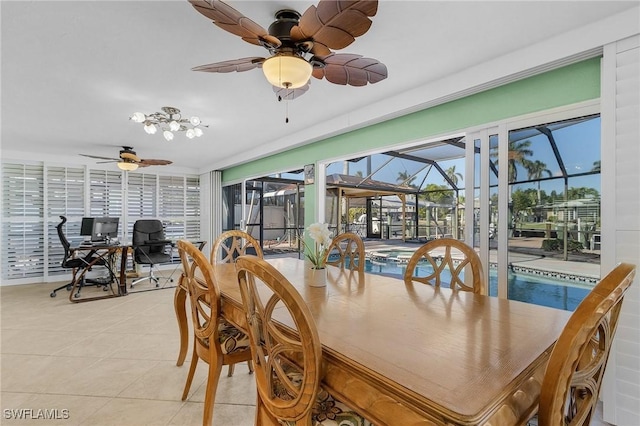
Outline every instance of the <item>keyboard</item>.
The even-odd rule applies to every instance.
[[[109,242],[100,241],[98,242],[84,242],[80,243],[79,248],[104,247],[119,246],[121,242],[117,241],[113,241]]]

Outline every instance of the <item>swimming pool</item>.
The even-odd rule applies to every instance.
[[[546,276],[544,277],[509,271],[508,276],[508,289],[509,299],[561,309],[573,311],[582,300],[589,292],[593,286],[590,282],[564,280]],[[406,268],[406,264],[413,252],[408,251],[388,250],[368,253],[364,271],[379,274],[390,275],[402,277]],[[494,268],[489,270],[489,295],[497,295],[497,272]],[[424,263],[416,266],[416,276],[426,276],[433,272],[430,265]]]

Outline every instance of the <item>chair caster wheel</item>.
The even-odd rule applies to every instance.
[[[103,291],[108,291],[108,287],[104,286],[103,289]]]
[[[80,293],[76,293],[74,296],[75,298],[79,298],[80,297]]]
[[[71,283],[70,285],[67,285],[66,288],[67,291],[71,291],[72,287]]]
[[[50,297],[53,298],[57,296],[55,295],[57,295],[55,291],[50,293]]]

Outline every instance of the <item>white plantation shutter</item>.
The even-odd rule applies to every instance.
[[[67,239],[74,245],[81,241],[80,230],[81,218],[88,216],[95,217],[108,216],[120,218],[121,235],[132,227],[133,222],[140,218],[159,218],[167,227],[167,237],[200,239],[200,185],[198,176],[160,176],[150,173],[129,173],[127,188],[123,187],[122,179],[126,174],[116,171],[88,170],[83,167],[67,167],[24,164],[6,161],[2,163],[2,204],[0,276],[3,282],[14,279],[45,279],[70,272],[60,267],[63,254],[56,227],[61,215],[68,217],[64,229]],[[128,224],[123,221],[126,208]]]
[[[122,174],[116,171],[94,170],[90,170],[90,199],[89,216],[94,217],[101,217],[105,216],[114,217],[122,217],[123,211],[123,201]]]
[[[603,234],[607,235],[602,244],[602,273],[610,271],[619,262],[635,263],[640,269],[640,46],[640,35],[636,36],[605,46],[603,59],[602,90],[603,117],[607,116],[607,122],[603,129],[603,195]],[[640,323],[638,315],[640,308],[640,275],[636,274],[635,281],[627,291],[621,311],[617,330],[605,376],[601,393],[603,401],[603,421],[619,425],[640,425]]]
[[[46,167],[46,176],[47,241],[48,249],[47,260],[49,274],[69,273],[61,265],[64,255],[64,250],[60,242],[56,227],[61,220],[60,215],[64,216],[68,219],[63,228],[65,235],[73,246],[81,241],[80,230],[81,219],[84,215],[84,199],[85,172],[84,168]]]
[[[2,276],[3,280],[18,278],[38,277],[44,275],[45,265],[45,247],[43,226],[44,206],[44,184],[43,167],[39,165],[31,165],[3,163],[2,168]]]
[[[156,208],[157,202],[157,175],[151,174],[133,173],[129,173],[127,191],[127,215],[130,221],[134,221],[140,218],[157,217],[157,212]]]
[[[165,227],[165,234],[168,239],[176,239],[185,237],[185,178],[174,176],[159,176],[159,204],[158,209],[159,215]]]
[[[130,239],[133,233],[133,225],[136,220],[142,219],[157,218],[158,190],[158,176],[154,174],[140,173],[128,173],[127,198],[127,214],[128,228],[126,234]]]
[[[199,177],[186,177],[186,192],[185,190],[186,197],[185,203],[186,207],[185,216],[186,220],[185,227],[185,236],[187,239],[194,240],[201,238],[200,225],[200,181]]]

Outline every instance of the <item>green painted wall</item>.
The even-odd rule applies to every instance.
[[[425,139],[438,134],[459,131],[466,128],[534,112],[594,99],[600,97],[600,58],[594,58],[509,84],[464,98],[356,130],[225,170],[222,175],[223,183],[241,180],[248,176],[256,176],[265,175],[311,163],[310,158],[318,161],[331,157],[350,156],[355,153],[414,140]]]

